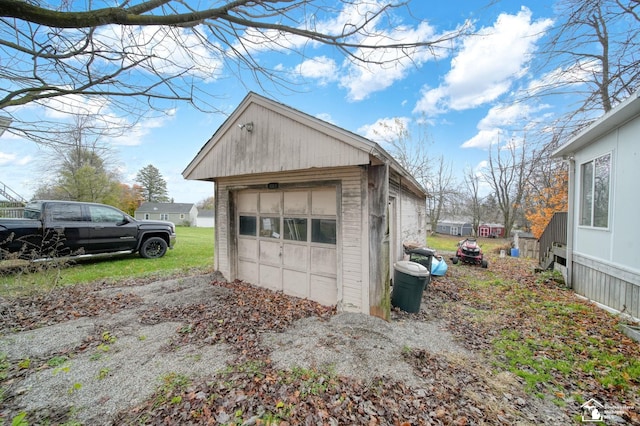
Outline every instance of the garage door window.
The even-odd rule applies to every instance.
[[[280,239],[280,217],[261,217],[260,222],[261,226],[260,231],[260,237],[266,237]]]
[[[284,239],[292,241],[300,241],[307,242],[307,219],[303,218],[284,218]]]
[[[317,243],[333,244],[334,246],[336,243],[336,219],[312,219],[312,242]]]
[[[239,231],[240,235],[252,236],[256,236],[257,227],[256,224],[256,216],[239,216]]]

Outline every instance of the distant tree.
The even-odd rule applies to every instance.
[[[199,201],[196,205],[197,208],[201,210],[214,210],[215,206],[215,197],[211,196]]]
[[[521,210],[527,184],[539,158],[539,153],[527,151],[526,139],[518,143],[511,141],[505,145],[496,145],[491,147],[489,151],[488,165],[483,174],[484,179],[491,188],[502,217],[502,223],[505,229],[505,236],[509,237],[518,215],[518,210]]]
[[[121,182],[119,189],[119,193],[116,201],[111,204],[132,216],[135,214],[135,210],[139,207],[143,200],[143,189],[140,185],[134,184],[130,186]]]
[[[426,206],[432,231],[437,229],[437,224],[445,207],[457,193],[457,185],[453,176],[452,168],[450,163],[446,163],[442,155],[436,159],[429,155],[429,147],[430,143],[428,135],[425,129],[421,127],[421,134],[414,139],[403,120],[395,119],[392,125],[382,124],[383,130],[377,133],[385,135],[384,139],[392,156],[422,185],[427,192],[427,201]]]
[[[495,194],[491,193],[482,199],[480,209],[480,215],[482,222],[489,223],[502,223],[502,214],[499,207]]]
[[[138,171],[136,178],[136,182],[142,187],[143,201],[158,203],[170,201],[166,186],[166,182],[157,168],[150,164]]]
[[[110,150],[99,142],[100,135],[93,133],[91,121],[87,117],[76,116],[74,122],[74,131],[62,135],[57,144],[49,146],[48,164],[45,168],[49,174],[53,176],[52,180],[43,184],[35,191],[38,197],[46,196],[46,198],[103,203],[113,200],[117,193],[118,181],[116,171],[109,166]]]
[[[451,164],[444,161],[444,156],[440,156],[437,160],[436,167],[433,167],[430,172],[424,180],[423,184],[426,188],[428,193],[427,204],[427,213],[429,217],[431,229],[435,230],[440,219],[444,209],[448,202],[457,192],[456,184],[453,176]]]
[[[479,226],[481,221],[481,207],[482,197],[479,195],[480,177],[472,168],[466,168],[464,172],[464,182],[466,191],[466,195],[469,201],[469,209],[471,213],[473,231],[475,235],[477,235]]]

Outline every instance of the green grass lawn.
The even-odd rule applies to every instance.
[[[455,252],[457,249],[457,243],[466,237],[441,234],[435,234],[427,236],[427,247],[434,249],[438,252]],[[477,238],[478,241],[485,253],[499,252],[499,249],[510,244],[510,240],[506,239],[486,238]]]
[[[48,290],[56,286],[101,281],[113,282],[127,278],[142,278],[152,276],[167,276],[187,272],[213,270],[214,228],[176,227],[177,241],[175,247],[160,259],[142,259],[138,254],[87,260],[81,260],[73,264],[60,266],[54,263],[37,263],[31,272],[25,268],[19,268],[10,271],[0,270],[0,296],[18,295],[40,290]]]

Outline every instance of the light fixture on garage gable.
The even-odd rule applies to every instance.
[[[237,126],[241,129],[246,129],[247,132],[252,132],[253,130],[253,122],[247,122],[249,123],[240,124]]]

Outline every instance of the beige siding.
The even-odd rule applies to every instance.
[[[369,153],[359,149],[283,115],[257,104],[251,104],[235,122],[239,124],[253,122],[253,130],[249,132],[236,125],[225,127],[225,132],[213,146],[205,145],[203,155],[187,179],[204,179],[305,169],[354,165],[369,163]]]
[[[401,199],[402,219],[401,226],[402,232],[401,236],[403,241],[415,241],[426,245],[426,200],[423,198],[418,198],[413,194],[403,189]]]
[[[363,284],[368,282],[368,261],[363,260],[369,256],[364,248],[368,247],[368,241],[363,241],[367,234],[367,230],[363,228],[362,205],[362,169],[358,167],[346,167],[319,170],[315,169],[275,175],[267,174],[226,178],[218,180],[216,198],[217,206],[216,220],[219,225],[216,234],[216,249],[215,253],[217,268],[228,279],[235,279],[235,272],[230,260],[231,237],[235,229],[230,226],[229,194],[233,191],[265,185],[271,182],[278,182],[282,190],[287,185],[323,185],[330,181],[339,184],[339,210],[338,219],[339,223],[338,234],[337,255],[338,303],[341,310],[362,312],[367,313],[369,308],[367,290]]]
[[[397,236],[393,250],[392,257],[394,261],[402,258],[403,252],[402,244],[405,242],[415,242],[421,244],[426,244],[426,200],[423,195],[419,196],[412,192],[407,190],[398,175],[394,175],[390,185],[390,196],[396,198],[396,219],[395,223]]]
[[[219,224],[223,224],[223,226],[218,226],[215,233],[214,266],[216,270],[222,272],[225,277],[230,278],[236,273],[231,271],[231,266],[229,262],[229,232],[233,232],[229,225],[229,191],[217,185],[215,187],[216,192],[215,199],[216,208],[215,209],[215,221]]]

